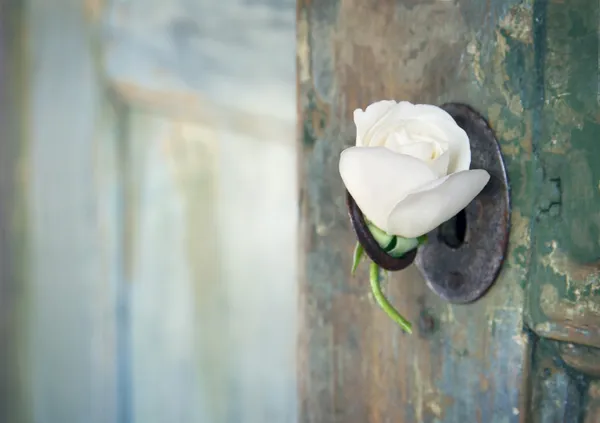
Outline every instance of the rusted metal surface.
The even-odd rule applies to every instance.
[[[429,234],[429,241],[420,248],[415,263],[421,271],[429,287],[444,299],[456,303],[469,303],[478,299],[489,289],[496,279],[504,260],[508,244],[510,207],[508,182],[499,146],[493,132],[484,118],[467,106],[458,104],[447,104],[442,106],[466,132],[469,137],[471,146],[471,169],[487,169],[491,177],[485,188],[465,209],[466,229],[463,242],[450,246],[440,227]]]

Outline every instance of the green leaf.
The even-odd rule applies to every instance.
[[[381,248],[383,249],[387,248],[394,238],[394,236],[388,234],[373,224],[371,223],[367,223],[369,230]]]
[[[396,322],[403,330],[412,335],[412,324],[407,320],[392,306],[383,293],[381,287],[379,279],[379,268],[377,264],[371,262],[370,269],[370,284],[373,295],[378,304],[390,318]]]
[[[357,242],[354,251],[353,258],[353,262],[351,270],[351,275],[354,276],[357,268],[364,253],[364,249],[360,242]]]
[[[387,252],[389,255],[396,258],[401,257],[408,252],[418,247],[419,243],[417,238],[405,238],[397,236],[396,239],[396,243],[393,249]]]
[[[385,246],[384,250],[389,253],[389,251],[391,251],[396,247],[397,241],[397,237],[395,236],[393,236],[391,240],[387,246]]]
[[[401,257],[408,252],[416,248],[427,240],[427,234],[417,238],[407,238],[391,235],[376,226],[371,222],[367,220],[367,227],[380,247],[386,251],[391,256],[397,258]]]

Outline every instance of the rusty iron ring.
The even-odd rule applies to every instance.
[[[416,256],[417,252],[416,248],[408,252],[404,256],[397,258],[393,257],[387,253],[384,249],[380,247],[368,228],[364,217],[358,206],[350,193],[346,190],[346,200],[350,219],[358,240],[363,247],[365,252],[375,264],[384,269],[390,271],[398,271],[404,269],[412,264]]]

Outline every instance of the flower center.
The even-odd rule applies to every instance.
[[[448,147],[436,140],[421,133],[411,134],[407,132],[406,128],[402,127],[395,131],[388,134],[385,141],[384,146],[397,153],[409,155],[425,162],[431,162],[435,160],[443,154]]]

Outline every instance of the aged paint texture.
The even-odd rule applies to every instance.
[[[598,111],[598,21],[600,11],[598,2],[586,0],[548,3],[543,23],[544,41],[538,52],[539,61],[544,71],[544,99],[539,126],[541,136],[535,147],[539,153],[534,163],[537,180],[536,202],[534,210],[535,217],[532,227],[536,237],[532,246],[533,258],[529,279],[525,316],[530,326],[540,335],[600,348],[600,219],[598,214],[600,169],[596,161],[600,154]],[[588,365],[580,362],[582,371]]]
[[[537,342],[537,335],[524,329],[524,317],[539,336],[558,332],[557,324],[591,344],[595,327],[569,331],[565,320],[579,316],[587,326],[597,322],[595,291],[598,251],[597,213],[592,210],[600,198],[598,167],[592,164],[599,144],[593,142],[597,117],[597,6],[588,1],[564,2],[503,1],[303,1],[298,4],[298,61],[301,228],[303,243],[300,290],[303,324],[300,335],[300,422],[440,422],[473,421],[482,422],[575,421],[584,409],[555,408],[553,398],[564,400],[577,395],[581,405],[589,393],[565,371],[565,362],[575,365],[594,355],[565,351],[556,378],[544,378],[543,359],[560,356],[556,345]],[[389,277],[386,289],[395,304],[416,324],[414,336],[405,335],[378,310],[368,295],[366,268],[362,267],[354,279],[349,274],[354,239],[347,217],[337,165],[340,151],[353,143],[352,110],[384,98],[436,103],[464,100],[482,112],[489,120],[501,144],[510,181],[513,208],[510,245],[504,268],[494,288],[480,302],[467,306],[451,306],[430,293],[414,267]],[[531,411],[534,404],[542,404],[547,415]],[[567,151],[573,152],[573,160],[563,160]]]
[[[524,88],[528,81],[511,85],[510,72],[522,73],[531,63],[533,50],[526,18],[531,6],[519,4],[516,10],[495,5],[494,10],[510,9],[512,15],[496,14],[496,30],[481,29],[482,19],[490,19],[486,13],[470,13],[479,7],[465,2],[416,2],[358,1],[300,3],[299,10],[300,127],[310,128],[301,135],[303,161],[302,210],[305,252],[303,269],[306,274],[302,285],[304,322],[301,378],[301,421],[379,422],[394,421],[457,421],[476,417],[478,421],[519,421],[520,397],[516,388],[521,383],[527,339],[521,335],[522,288],[528,256],[530,218],[526,196],[519,194],[528,189],[526,174],[532,139],[530,114],[523,116]],[[404,335],[376,308],[367,293],[365,268],[353,279],[348,272],[354,239],[347,221],[337,167],[338,152],[353,142],[352,110],[379,99],[388,97],[424,102],[465,101],[485,112],[496,127],[504,149],[508,149],[507,166],[517,192],[509,263],[497,284],[485,299],[466,308],[447,305],[428,291],[416,268],[391,276],[387,288],[393,300],[418,326],[415,336]],[[512,410],[509,416],[493,412],[496,408]]]

